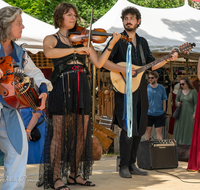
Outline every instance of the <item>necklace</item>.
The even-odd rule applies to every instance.
[[[57,33],[62,34],[60,35],[66,38],[68,38],[68,36],[63,35],[60,31]]]
[[[189,93],[190,89],[186,90],[182,90],[185,95],[187,95]]]
[[[66,43],[68,45],[71,47],[72,47],[72,46],[69,40],[67,36],[65,36],[59,32],[58,31],[59,35],[60,33],[63,39]],[[67,38],[67,39],[66,39],[66,38]],[[68,39],[68,41],[67,40]]]

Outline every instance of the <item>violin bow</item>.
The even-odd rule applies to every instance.
[[[93,96],[92,101],[92,121],[95,121],[95,88],[96,84],[95,83],[96,80],[94,80],[96,77],[96,69],[94,64],[93,66],[93,75],[92,79],[93,77],[93,82],[92,86],[94,87],[92,89],[93,93],[92,91]],[[94,7],[92,6],[91,16],[90,23],[90,27],[88,39],[88,47],[90,47],[91,39],[92,28],[93,14],[93,9]],[[90,65],[91,67],[91,64]]]
[[[91,38],[92,28],[93,15],[93,11],[94,7],[92,6],[91,14],[90,25],[89,33],[88,40],[88,47],[90,47]]]
[[[90,27],[88,35],[89,35],[88,38],[88,47],[90,47],[91,38],[92,28],[93,14],[93,7],[92,5],[91,16],[90,23]],[[88,62],[88,69],[91,74],[91,65],[89,60],[89,56],[86,56],[87,60],[86,62]]]

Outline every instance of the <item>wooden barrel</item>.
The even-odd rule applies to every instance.
[[[103,150],[102,151],[102,146],[99,140],[96,136],[93,135],[93,159],[96,160],[100,160]]]

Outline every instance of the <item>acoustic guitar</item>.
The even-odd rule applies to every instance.
[[[134,68],[136,72],[134,76],[133,74],[132,81],[132,92],[135,92],[138,88],[140,85],[141,79],[143,75],[144,72],[148,69],[152,67],[155,66],[155,67],[151,70],[155,70],[159,68],[165,64],[163,64],[157,68],[155,65],[171,57],[172,53],[176,52],[181,53],[186,53],[190,52],[192,48],[196,46],[195,42],[194,44],[193,42],[192,44],[188,42],[182,45],[181,45],[179,49],[175,49],[170,53],[144,66],[140,66],[132,65],[132,68]],[[124,94],[126,93],[126,75],[120,72],[111,71],[110,74],[111,81],[116,91],[120,92]],[[126,62],[121,62],[119,63],[116,64],[122,66],[126,67]]]

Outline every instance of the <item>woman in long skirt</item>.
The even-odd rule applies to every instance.
[[[92,45],[92,44],[88,47],[82,44],[78,45],[73,45],[68,37],[69,33],[76,30],[77,26],[77,20],[79,17],[77,10],[72,4],[66,3],[61,3],[56,8],[53,15],[55,28],[59,28],[58,33],[45,37],[43,44],[44,44],[44,53],[46,57],[51,58],[54,65],[54,70],[50,78],[53,85],[53,90],[50,94],[48,104],[49,126],[46,132],[46,136],[44,152],[44,165],[42,164],[40,168],[40,173],[41,173],[38,185],[39,186],[43,184],[45,189],[50,187],[63,190],[70,190],[66,185],[75,185],[94,186],[95,184],[87,180],[90,174],[93,161],[92,154],[92,136],[91,103],[91,97],[88,79],[88,70],[85,59],[88,54],[90,57],[90,61],[99,68],[102,67],[109,56],[112,48],[122,35],[113,33],[113,39],[109,42],[109,47],[99,58]]]

